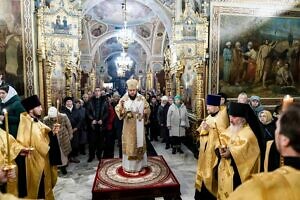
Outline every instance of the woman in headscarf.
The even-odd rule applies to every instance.
[[[16,138],[19,123],[20,119],[20,114],[25,111],[25,110],[22,105],[19,97],[15,89],[7,84],[4,84],[0,86],[0,96],[1,102],[0,106],[1,110],[0,119],[1,128],[5,129],[4,117],[3,110],[5,108],[8,113],[8,120],[9,130],[11,135]]]
[[[185,129],[189,127],[189,124],[188,113],[185,105],[182,103],[181,98],[178,94],[174,98],[174,102],[169,108],[167,116],[167,125],[171,139],[172,143],[172,154],[176,154],[176,151],[180,153],[184,153],[183,152],[181,148],[181,143],[182,139],[185,135]]]
[[[264,141],[265,143],[270,140],[273,140],[274,138],[275,131],[276,127],[275,122],[273,119],[271,112],[266,110],[264,110],[259,113],[259,120],[263,129],[263,133]]]
[[[67,174],[67,170],[66,168],[68,164],[68,155],[71,153],[72,149],[71,144],[71,140],[73,136],[73,132],[71,124],[66,114],[60,113],[58,111],[55,107],[50,107],[48,110],[48,115],[44,117],[44,123],[51,128],[53,128],[56,123],[60,123],[60,129],[57,135],[59,145],[61,153],[61,159],[62,165],[59,167],[63,175]]]

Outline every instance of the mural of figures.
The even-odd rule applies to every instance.
[[[14,86],[18,92],[19,95],[22,96],[24,95],[24,75],[22,43],[21,20],[21,4],[20,0],[2,0],[0,8],[0,71],[5,73],[5,81],[10,84]]]
[[[98,24],[94,25],[91,29],[91,33],[94,37],[98,37],[106,32],[106,28],[107,29],[105,25],[101,24]]]
[[[299,18],[284,17],[270,17],[231,15],[223,15],[220,19],[219,78],[220,80],[219,85],[220,91],[224,92],[235,98],[240,91],[246,91],[250,94],[255,94],[264,97],[278,97],[287,93],[295,95],[299,95],[300,81],[300,55],[299,51],[300,47],[300,22]],[[230,41],[234,44],[233,48],[229,45]]]
[[[149,38],[151,34],[151,32],[149,28],[145,26],[138,26],[136,30],[137,33],[144,38]]]
[[[58,15],[56,17],[55,23],[52,23],[52,26],[54,33],[59,34],[69,34],[69,29],[70,31],[71,26],[72,25],[68,24],[67,18],[66,16],[60,17],[62,16]]]

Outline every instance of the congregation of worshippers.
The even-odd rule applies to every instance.
[[[147,143],[157,142],[164,146],[166,153],[178,156],[184,153],[182,146],[185,141],[186,134],[191,130],[186,106],[180,95],[168,96],[154,91],[139,90],[134,84],[130,91],[122,93],[113,88],[102,88],[96,86],[94,90],[82,95],[81,99],[70,97],[65,97],[61,105],[54,105],[45,112],[37,95],[21,99],[15,89],[8,83],[3,82],[0,87],[1,108],[0,121],[0,136],[1,140],[0,163],[1,198],[54,199],[53,190],[58,178],[70,173],[68,167],[70,163],[88,162],[124,156],[123,127],[130,128],[119,108],[124,106],[124,100],[119,100],[128,94],[133,103],[134,98],[140,98],[145,99],[150,111],[144,122],[145,136]],[[300,171],[300,107],[298,103],[292,101],[290,96],[272,110],[264,108],[259,96],[248,96],[246,92],[241,92],[235,100],[228,101],[225,93],[209,94],[205,97],[206,115],[194,134],[198,147],[197,166],[195,173],[195,185],[190,185],[190,189],[195,191],[194,199],[300,199]],[[79,154],[87,156],[85,160],[78,160]],[[128,119],[134,117],[127,114]]]

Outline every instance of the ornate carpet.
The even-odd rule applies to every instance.
[[[127,199],[142,198],[165,197],[176,197],[180,196],[180,187],[179,183],[164,159],[162,156],[155,156],[151,157],[148,157],[148,167],[138,173],[128,173],[124,172],[121,165],[122,163],[121,159],[107,159],[101,160],[98,167],[94,181],[92,192],[93,196],[93,200],[104,199]]]

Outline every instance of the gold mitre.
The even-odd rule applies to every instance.
[[[131,79],[127,80],[126,84],[127,82],[127,88],[130,89],[138,89],[138,81],[135,79]]]

